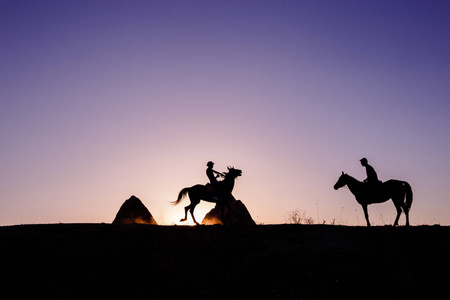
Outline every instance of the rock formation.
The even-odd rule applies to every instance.
[[[158,225],[149,211],[141,201],[141,200],[133,195],[127,200],[123,203],[118,212],[112,224],[132,224],[134,223]]]
[[[227,220],[225,225],[256,225],[246,207],[240,200],[236,200],[232,195],[228,201],[230,208],[230,214],[228,211],[227,207],[225,206],[224,214]],[[205,216],[201,223],[207,225],[222,224],[221,219],[221,204],[216,204],[216,206],[209,212]]]

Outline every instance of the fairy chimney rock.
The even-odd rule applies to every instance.
[[[228,201],[231,213],[229,215],[226,205],[224,213],[226,217],[226,225],[256,225],[245,205],[240,200],[236,200],[232,195]],[[221,204],[216,204],[216,206],[209,212],[205,216],[201,223],[207,225],[222,224],[221,219]]]
[[[141,201],[141,200],[133,195],[127,200],[123,203],[118,212],[112,224],[132,224],[136,223],[141,224],[148,224],[157,225],[157,223],[149,211]]]

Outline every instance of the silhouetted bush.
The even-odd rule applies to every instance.
[[[290,224],[307,224],[309,225],[314,224],[314,219],[306,214],[306,211],[298,209],[296,209],[287,213],[286,218],[286,222]]]

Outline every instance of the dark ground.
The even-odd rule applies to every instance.
[[[187,296],[191,299],[416,299],[443,299],[448,297],[450,263],[448,247],[450,236],[450,227],[433,226],[403,227],[355,227],[320,225],[263,225],[244,227],[222,226],[201,226],[197,227],[138,225],[84,224],[56,224],[52,225],[25,225],[0,228],[2,294],[21,298],[38,299],[56,298],[61,299],[106,299],[135,298],[171,299]]]

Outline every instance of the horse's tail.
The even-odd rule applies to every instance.
[[[405,192],[406,194],[406,198],[405,203],[407,207],[408,211],[410,209],[412,204],[413,198],[413,196],[412,189],[409,183],[405,182],[402,183],[404,184],[406,190]]]
[[[170,202],[174,205],[177,205],[186,195],[189,192],[190,188],[188,187],[185,188],[180,191],[180,192],[176,201]]]

